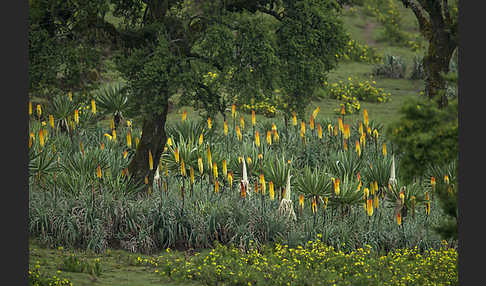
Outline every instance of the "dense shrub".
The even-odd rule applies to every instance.
[[[406,71],[406,64],[404,60],[398,56],[386,55],[383,60],[383,63],[374,67],[373,71],[373,75],[390,78],[404,78]]]

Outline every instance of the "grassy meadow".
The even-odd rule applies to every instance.
[[[336,70],[330,72],[328,79],[307,109],[305,122],[292,118],[286,127],[282,114],[277,111],[273,117],[242,111],[240,106],[228,106],[225,123],[221,115],[208,120],[203,112],[179,105],[176,96],[166,126],[169,138],[160,162],[146,162],[159,173],[154,185],[135,185],[127,176],[128,164],[135,152],[141,132],[140,122],[135,118],[123,118],[115,128],[112,114],[103,113],[102,105],[83,99],[82,95],[66,96],[55,99],[56,104],[32,99],[29,129],[29,280],[31,285],[458,285],[457,241],[444,241],[433,229],[445,218],[434,192],[437,185],[456,183],[453,168],[434,168],[411,184],[400,181],[399,161],[384,133],[391,122],[400,119],[399,110],[408,100],[418,96],[424,85],[422,79],[410,80],[414,57],[422,55],[424,49],[414,50],[407,43],[393,44],[383,39],[384,25],[363,5],[344,10],[343,19],[351,38],[375,51],[380,58],[389,55],[399,56],[406,64],[404,78],[373,77],[373,71],[382,61],[344,59]],[[352,84],[352,91],[367,81],[372,87],[365,91],[358,109],[342,112],[343,99],[330,98],[332,83]],[[414,40],[419,34],[413,12],[398,5],[403,30]],[[108,65],[101,75],[105,80],[118,81],[118,74]],[[114,25],[118,19],[108,14]],[[377,96],[380,100],[366,101]]]

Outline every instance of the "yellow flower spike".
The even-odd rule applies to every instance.
[[[203,166],[203,162],[201,157],[199,157],[198,160],[198,167],[200,175],[204,174],[203,173],[204,168]]]
[[[212,162],[212,158],[210,148],[208,144],[207,149],[208,164],[208,168],[212,170],[213,165]]]
[[[330,124],[328,124],[328,128],[327,126],[329,135],[330,136],[334,135],[333,134],[333,126]]]
[[[128,154],[128,152],[126,149],[123,153],[123,157],[125,160]]]
[[[186,120],[187,116],[187,112],[185,109],[182,114],[182,116],[181,121],[184,122]]]
[[[246,159],[248,165],[250,165],[252,163],[252,159],[249,157],[247,157],[247,161]]]
[[[379,198],[380,197],[376,196],[374,198],[374,208],[377,209],[379,208]]]
[[[201,133],[199,137],[199,143],[198,141],[199,145],[201,145],[203,144],[203,133]]]
[[[370,136],[371,134],[371,127],[368,126],[367,128],[367,132]]]
[[[100,149],[103,150],[104,150],[104,146],[105,148],[104,143],[103,141],[100,145]]]
[[[272,129],[272,131],[276,131],[277,129],[276,125],[274,124],[276,123],[272,123],[271,131]]]
[[[110,129],[113,129],[111,130],[115,129],[114,119],[112,117],[110,120]]]
[[[72,100],[72,93],[70,90],[68,93],[68,97],[71,102]]]
[[[436,181],[435,177],[432,176],[430,180],[430,183],[433,189],[434,189],[436,185]]]
[[[77,108],[74,112],[74,120],[76,124],[79,124],[79,111]]]
[[[297,126],[297,122],[296,113],[294,112],[292,112],[292,122],[293,126]]]
[[[137,136],[135,139],[136,147],[137,148],[139,144],[140,140]]]
[[[165,143],[169,146],[172,146],[172,141],[170,137],[166,140],[168,141]]]
[[[245,128],[245,121],[243,116],[240,117],[240,122],[241,130],[244,130]]]
[[[400,191],[399,195],[400,201],[401,199],[401,204],[404,205],[405,194],[404,191]]]
[[[242,141],[242,135],[239,125],[236,125],[236,131],[237,137],[239,141]]]
[[[258,157],[259,160],[262,160],[263,158],[263,154],[259,153],[257,157]]]
[[[429,192],[425,192],[425,200],[428,201],[429,201],[430,197],[429,196]]]
[[[181,175],[184,177],[186,177],[186,170],[184,161],[181,155],[181,163],[180,167],[181,171]]]
[[[127,146],[129,148],[131,148],[132,144],[131,133],[132,132],[128,131],[126,136]]]
[[[343,122],[341,117],[338,118],[338,123],[339,131],[341,132],[345,131],[344,130]]]
[[[361,156],[361,150],[360,145],[358,140],[356,140],[356,145],[355,150],[357,154],[358,152],[358,156]]]
[[[372,216],[373,214],[373,201],[371,197],[370,196],[367,200],[367,202],[366,207],[368,216]]]
[[[359,132],[362,137],[363,131],[364,133],[363,126],[363,125],[361,121],[359,123]]]
[[[40,146],[43,147],[44,147],[44,134],[43,129],[40,129],[39,132],[39,138]]]
[[[274,186],[273,182],[271,180],[269,183],[269,194],[270,200],[272,200],[273,201],[275,197]]]
[[[266,140],[267,144],[270,145],[272,144],[271,131],[267,131]]]
[[[209,116],[207,120],[208,126],[209,127],[207,128],[212,129],[212,121],[210,117]]]
[[[339,195],[340,193],[340,179],[338,178],[337,177],[334,181],[334,190],[336,195]]]
[[[344,103],[341,107],[340,115],[341,113],[341,115],[345,115],[346,113]]]
[[[367,109],[364,109],[363,112],[363,118],[365,126],[368,127],[369,122],[368,119],[368,114]]]
[[[318,114],[320,110],[320,106],[319,106],[313,111],[312,115],[314,118],[315,119],[316,119]]]
[[[302,138],[303,138],[306,132],[306,126],[304,121],[301,121],[301,129],[300,134]]]
[[[426,208],[425,212],[428,217],[430,214],[430,206],[431,206],[430,202],[427,202],[426,204]]]
[[[233,173],[231,172],[229,172],[227,176],[228,178],[228,182],[230,186],[230,188],[232,188],[233,178]]]
[[[350,137],[350,128],[349,124],[344,124],[343,129],[344,140],[345,139],[349,139]]]
[[[315,214],[317,211],[317,204],[316,199],[314,196],[312,199],[312,204],[311,206],[313,214]]]
[[[232,104],[232,117],[235,118],[236,114],[236,105],[234,104]]]
[[[377,139],[378,139],[379,134],[376,128],[375,130],[374,128],[373,132],[373,136]]]
[[[128,120],[126,120],[127,127],[130,128],[132,127],[132,121]]]
[[[93,98],[91,101],[91,109],[93,114],[96,114],[97,113],[95,100]]]
[[[222,164],[222,172],[224,177],[228,176],[227,175],[227,163],[226,159],[223,159]]]
[[[176,162],[179,163],[180,160],[179,151],[177,147],[175,147],[174,150],[174,157]]]
[[[152,154],[150,148],[148,153],[149,169],[152,170],[153,170],[153,159]]]
[[[362,182],[360,180],[357,188],[355,192],[359,192],[362,186]]]
[[[344,139],[343,143],[344,147],[343,145],[345,151],[347,151],[348,150],[348,146],[347,141],[348,140]]]
[[[398,225],[400,226],[402,224],[402,220],[401,213],[399,212],[397,212],[396,219]]]
[[[29,116],[32,115],[33,111],[32,113],[32,103],[33,102],[29,101],[28,108],[28,112]]]
[[[54,119],[53,115],[49,114],[49,123],[51,127],[51,128],[55,128],[54,123]]]
[[[338,129],[335,125],[333,129],[334,129],[334,136],[337,136],[338,132]]]
[[[383,142],[382,149],[383,156],[387,156],[387,150],[385,142],[384,144]]]
[[[364,133],[360,138],[360,143],[364,148],[366,144],[366,136]]]
[[[116,142],[117,140],[116,134],[116,130],[114,129],[113,128],[112,133],[113,141]]]
[[[260,147],[260,136],[258,130],[256,130],[255,133],[255,145],[258,147]]]
[[[305,195],[301,194],[299,196],[299,206],[302,210],[304,207],[304,196]]]
[[[260,183],[261,187],[262,195],[265,195],[266,187],[266,183],[264,178],[264,174],[260,174]]]
[[[217,179],[215,182],[215,193],[219,193],[219,182]]]
[[[369,189],[365,187],[363,191],[364,198],[367,199],[369,197],[370,193]]]
[[[255,126],[256,124],[256,119],[255,112],[253,109],[251,112],[251,120],[252,126]]]
[[[324,200],[323,208],[326,209],[328,204],[328,197],[324,197],[323,202]]]
[[[274,141],[277,142],[279,141],[279,136],[277,130],[274,130],[273,133],[274,137]]]
[[[446,175],[444,175],[444,182],[447,184],[449,184],[449,177],[446,173]]]
[[[37,116],[40,118],[42,114],[42,109],[40,104],[37,104]]]
[[[227,136],[228,134],[228,125],[226,119],[224,122],[224,135]]]
[[[102,175],[102,171],[100,165],[98,165],[97,168],[97,178],[101,179]]]
[[[213,167],[212,169],[214,178],[216,178],[217,180],[218,176],[218,172],[217,163],[215,162],[213,163]]]

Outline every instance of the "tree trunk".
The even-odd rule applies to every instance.
[[[168,100],[163,107],[163,111],[159,116],[147,119],[144,120],[142,131],[142,135],[134,157],[128,166],[129,172],[133,179],[137,182],[143,183],[146,176],[148,179],[148,186],[152,186],[154,177],[157,167],[159,161],[165,145],[167,138],[165,130],[165,125],[168,109]],[[153,160],[153,169],[150,171],[149,160],[149,150],[151,151]]]
[[[432,38],[429,42],[429,47],[428,52],[424,59],[425,83],[425,93],[429,98],[433,99],[435,98],[438,102],[439,108],[443,108],[447,106],[448,102],[446,94],[446,81],[441,74],[445,74],[449,72],[449,64],[455,47],[451,45],[447,35],[442,35],[439,33]]]

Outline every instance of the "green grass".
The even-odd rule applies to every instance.
[[[115,250],[111,249],[100,255],[89,252],[78,250],[69,250],[51,249],[43,247],[36,241],[32,240],[29,243],[29,269],[35,269],[36,264],[40,264],[40,271],[51,277],[55,275],[58,277],[69,279],[75,286],[86,286],[90,285],[103,286],[113,285],[126,286],[167,285],[171,286],[188,285],[203,285],[195,282],[175,282],[156,274],[152,270],[145,266],[137,265],[133,263],[140,254],[119,250]],[[86,273],[80,273],[63,271],[58,272],[63,259],[72,254],[81,259],[93,260],[99,257],[102,268],[102,273],[99,277]]]

